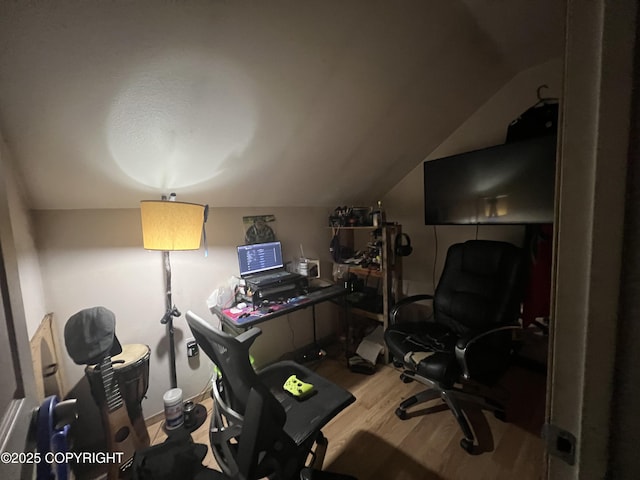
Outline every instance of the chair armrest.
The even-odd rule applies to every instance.
[[[246,344],[247,349],[252,345],[255,340],[262,332],[260,328],[256,327],[252,327],[252,328],[244,332],[236,337],[236,340],[242,344]]]
[[[523,328],[519,325],[505,325],[481,332],[459,338],[456,344],[455,351],[455,355],[463,370],[463,376],[466,380],[470,378],[469,370],[466,359],[468,349],[475,343],[486,336],[496,333],[508,330],[520,330]]]
[[[433,295],[427,294],[418,294],[403,298],[394,304],[394,305],[390,312],[390,324],[395,324],[398,311],[402,308],[410,304],[415,303],[419,301],[433,299]]]

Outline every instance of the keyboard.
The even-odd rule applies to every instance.
[[[252,280],[254,283],[259,284],[263,283],[277,280],[281,278],[284,278],[290,275],[292,275],[288,272],[284,271],[281,271],[270,274],[262,275]]]

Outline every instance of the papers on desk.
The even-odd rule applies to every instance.
[[[363,338],[356,351],[357,355],[375,365],[377,360],[378,355],[384,352],[384,332],[382,326],[379,324],[373,332]]]
[[[213,307],[217,307],[222,309],[227,308],[232,306],[234,302],[234,292],[238,282],[238,278],[232,277],[226,281],[226,285],[223,285],[215,289],[207,299],[207,306],[210,310]]]
[[[281,304],[268,304],[270,305],[255,309],[251,306],[246,306],[243,308],[238,308],[238,305],[233,307],[222,310],[222,314],[229,319],[231,319],[235,325],[242,325],[248,322],[250,322],[265,316],[277,312],[285,307]]]

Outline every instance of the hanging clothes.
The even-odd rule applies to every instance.
[[[558,127],[558,117],[559,107],[558,100],[554,98],[546,98],[541,96],[541,90],[547,86],[542,84],[537,90],[538,102],[524,112],[516,119],[511,122],[507,130],[506,143],[508,143],[546,135],[556,135]]]

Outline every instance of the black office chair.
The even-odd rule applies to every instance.
[[[356,400],[350,393],[306,368],[292,361],[280,361],[256,373],[251,363],[248,350],[262,330],[255,327],[235,337],[220,331],[190,311],[186,315],[187,322],[198,344],[216,366],[217,376],[213,386],[214,406],[210,428],[210,443],[215,457],[223,472],[232,479],[250,480],[266,477],[272,479],[315,479],[356,480],[349,476],[320,471],[328,443],[321,430],[331,419]],[[294,397],[283,389],[284,382],[292,375],[314,386],[313,394],[301,400]]]
[[[507,367],[513,348],[513,330],[521,328],[518,323],[521,293],[520,280],[521,250],[507,242],[473,240],[453,245],[448,250],[443,273],[434,295],[414,295],[400,300],[391,311],[390,326],[385,333],[385,340],[396,363],[405,367],[401,377],[406,382],[416,380],[430,388],[402,401],[395,414],[402,419],[407,418],[407,408],[440,397],[453,413],[464,435],[460,443],[462,448],[469,453],[474,452],[474,436],[460,404],[470,402],[494,412],[497,418],[504,419],[505,407],[487,394],[465,389],[465,384],[471,380],[482,386],[489,386],[496,382]],[[398,323],[396,317],[399,311],[411,303],[433,298],[433,316],[427,321]]]

